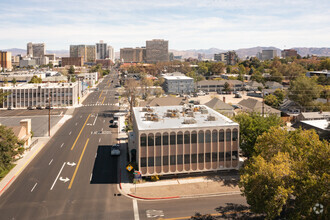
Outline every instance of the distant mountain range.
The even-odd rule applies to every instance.
[[[176,56],[182,56],[182,58],[187,58],[191,57],[194,58],[198,58],[198,54],[204,54],[204,57],[209,59],[213,58],[215,53],[221,53],[229,50],[225,50],[216,48],[211,48],[207,49],[176,50],[172,49],[168,51],[172,52]],[[298,51],[301,56],[313,55],[322,56],[330,56],[330,48],[317,48],[313,47],[309,48],[305,47],[299,47],[295,48],[291,48]],[[255,56],[259,52],[266,49],[273,49],[277,50],[279,57],[281,49],[274,47],[254,47],[250,48],[244,48],[235,50],[238,56],[243,59],[248,56]],[[53,54],[55,53],[57,57],[65,57],[69,56],[69,50],[47,50],[46,53],[49,54]],[[12,52],[12,55],[23,54],[21,55],[26,55],[26,49],[11,48],[13,49],[4,49],[4,51],[8,51]],[[119,58],[120,55],[118,51],[115,54],[116,58]]]

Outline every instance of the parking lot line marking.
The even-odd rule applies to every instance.
[[[31,193],[33,191],[37,184],[36,182],[35,184],[31,190]]]
[[[60,174],[62,171],[66,163],[65,161],[63,165],[62,166],[62,167],[59,172],[55,180],[54,181],[54,182],[51,188],[49,189],[52,190],[57,180],[60,175]]]
[[[134,218],[135,220],[139,220],[139,216],[138,209],[137,200],[135,199],[133,199],[133,204],[134,214]]]
[[[61,143],[63,144],[59,147],[62,148],[64,144],[65,143]]]
[[[79,138],[87,122],[91,115],[92,114],[89,114],[84,124],[77,137],[71,149],[72,150],[73,150],[77,142],[77,141]]]
[[[89,138],[88,138],[85,145],[79,160],[77,164],[76,168],[73,175],[71,179],[71,181],[69,185],[68,189],[71,189],[72,185],[74,180],[79,167],[83,156],[89,141]]]
[[[52,163],[53,159],[51,159],[51,162],[50,160],[49,165]]]

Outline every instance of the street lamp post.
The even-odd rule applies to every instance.
[[[49,114],[48,126],[48,130],[49,138],[51,136],[50,132],[51,126],[50,121],[50,117],[51,103],[51,96],[50,95],[52,94],[49,94],[48,100],[49,104],[48,108],[49,106],[49,112],[48,116]]]

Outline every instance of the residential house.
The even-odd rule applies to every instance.
[[[330,112],[325,112],[319,111],[321,112],[302,112],[297,116],[297,120],[299,121],[308,120],[330,120]]]
[[[207,106],[225,115],[230,117],[233,116],[234,116],[234,108],[232,106],[217,98],[213,98],[213,99],[206,103],[204,104]]]
[[[257,100],[252,98],[247,98],[249,99],[245,99],[239,102],[238,105],[241,109],[241,111],[248,112],[255,112],[261,114],[267,115],[274,114],[280,117],[282,112],[269,106]]]
[[[265,87],[269,89],[283,89],[283,85],[277,82],[273,81],[268,81],[265,83]]]
[[[245,89],[248,91],[258,91],[260,87],[261,88],[265,88],[264,87],[262,83],[259,83],[255,81],[251,81],[249,82],[245,85]]]
[[[238,80],[204,80],[196,83],[196,86],[197,90],[207,92],[214,92],[223,91],[224,89],[225,83],[227,82],[230,86],[231,91],[241,91],[243,88],[243,82]]]

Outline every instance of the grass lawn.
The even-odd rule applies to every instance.
[[[0,172],[0,180],[1,180],[8,174],[10,170],[14,168],[16,165],[17,164],[12,164],[9,168]]]

